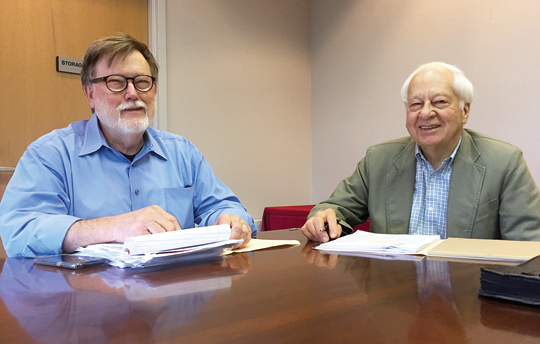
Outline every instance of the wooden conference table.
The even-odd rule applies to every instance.
[[[328,255],[312,250],[313,243],[308,243],[299,230],[293,231],[285,230],[260,233],[258,238],[297,239],[303,243],[299,246],[229,256],[225,260],[182,266],[171,266],[160,271],[132,271],[106,267],[99,267],[73,274],[67,271],[34,267],[31,259],[6,258],[0,261],[0,343],[154,343],[422,343],[489,343],[538,342],[540,338],[540,309],[478,297],[480,264],[438,261],[424,259],[411,261]]]

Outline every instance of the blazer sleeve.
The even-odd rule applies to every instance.
[[[523,157],[522,151],[518,149],[513,154],[510,160],[507,173],[504,179],[500,197],[499,214],[500,231],[502,239],[515,240],[525,240],[540,241],[540,195],[539,190],[529,170]]]
[[[335,190],[329,199],[316,205],[309,214],[308,218],[314,216],[316,212],[330,208],[335,211],[338,221],[342,228],[344,234],[351,234],[354,227],[367,221],[369,217],[368,206],[369,185],[368,182],[368,170],[367,168],[369,159],[367,155],[365,158],[360,161],[352,175],[340,182]]]

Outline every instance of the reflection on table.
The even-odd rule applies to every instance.
[[[8,310],[17,318],[24,329],[37,341],[45,343],[78,343],[83,342],[100,343],[119,337],[137,342],[145,338],[151,341],[160,339],[160,335],[169,333],[176,328],[191,321],[217,289],[231,289],[233,278],[238,278],[248,271],[250,258],[247,253],[218,259],[206,264],[204,269],[200,269],[200,265],[180,265],[143,269],[124,269],[101,267],[84,270],[73,270],[34,265],[32,259],[9,258],[4,263],[0,279],[0,295]],[[140,328],[134,337],[128,329],[134,327]],[[141,332],[145,337],[141,338]]]
[[[9,258],[0,261],[3,266],[0,277],[0,342],[39,342],[43,343],[108,342],[257,343],[335,343],[504,343],[529,341],[534,342],[540,340],[540,309],[482,298],[478,294],[481,264],[438,261],[416,258],[409,260],[392,260],[324,254],[313,249],[314,243],[309,243],[299,231],[272,231],[259,234],[259,238],[301,240],[300,246],[258,251],[251,254],[229,256],[223,260],[183,266],[170,266],[154,271],[119,270],[115,268],[103,267],[71,274],[65,271],[36,269],[31,260]]]

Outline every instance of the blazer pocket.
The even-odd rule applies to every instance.
[[[167,207],[166,211],[171,214],[176,218],[182,229],[194,228],[193,193],[194,195],[193,187],[186,187],[184,188],[165,188],[164,190]]]
[[[499,204],[498,199],[494,199],[492,200],[479,206],[477,212],[476,221],[480,221],[487,217],[492,216],[496,219],[498,218],[498,212]]]
[[[479,206],[476,214],[476,218],[474,222],[472,237],[475,238],[493,238],[497,237],[497,233],[499,230],[499,199],[494,199],[490,201]]]
[[[476,217],[471,236],[473,238],[495,238],[500,237],[499,230],[499,218],[498,213],[499,203],[497,199],[495,199],[490,201],[479,206]]]

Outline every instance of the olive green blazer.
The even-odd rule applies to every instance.
[[[465,129],[462,134],[462,141],[455,157],[449,190],[447,214],[447,237],[523,240],[540,240],[540,196],[538,188],[529,171],[520,149],[508,143]],[[345,233],[353,232],[351,228],[364,222],[369,218],[371,231],[376,233],[407,234],[415,184],[416,163],[415,154],[415,143],[411,137],[405,137],[370,147],[352,175],[341,182],[328,200],[317,205],[308,216],[313,216],[316,211],[328,208],[334,209]]]

